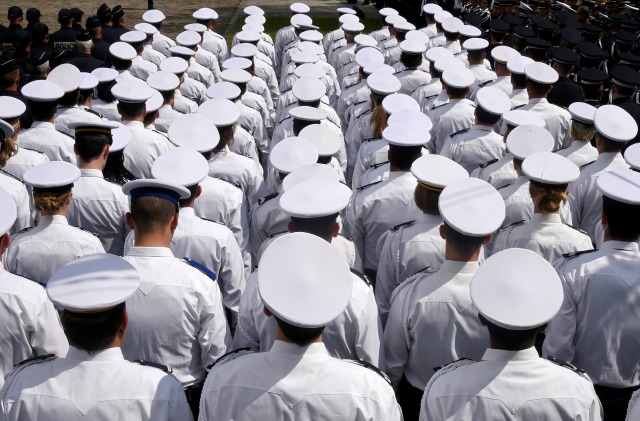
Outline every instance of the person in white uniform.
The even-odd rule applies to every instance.
[[[511,75],[511,79],[512,91],[510,96],[514,110],[524,106],[529,103],[529,94],[527,88],[527,78],[525,74],[525,69],[529,64],[535,62],[529,57],[525,56],[511,57],[507,63],[507,68]]]
[[[517,109],[531,111],[537,114],[545,120],[545,127],[552,135],[555,140],[554,151],[569,146],[571,141],[570,134],[570,122],[571,116],[567,110],[558,106],[548,102],[547,96],[559,78],[558,73],[550,66],[545,63],[534,62],[527,65],[524,70],[527,80],[527,89],[529,100],[527,104]]]
[[[147,60],[142,57],[144,50],[144,43],[148,36],[143,32],[137,30],[133,30],[124,33],[120,37],[120,41],[125,42],[132,46],[136,51],[136,56],[132,60],[132,64],[129,70],[132,76],[133,76],[144,81],[152,74],[158,71],[158,66],[152,62]]]
[[[637,358],[636,342],[640,317],[638,302],[640,252],[637,247],[640,236],[640,224],[637,216],[640,209],[640,173],[624,168],[601,173],[595,184],[601,193],[602,212],[601,217],[604,239],[600,249],[568,254],[554,264],[563,284],[565,297],[560,311],[550,323],[543,346],[543,354],[556,356],[582,368],[592,378],[603,406],[606,419],[624,419],[628,403],[632,393],[640,387],[640,363]]]
[[[65,95],[64,90],[54,83],[47,80],[32,81],[23,87],[22,94],[28,99],[30,108],[34,121],[30,128],[19,133],[17,141],[19,147],[28,148],[41,151],[52,161],[64,161],[74,164],[78,163],[73,149],[74,141],[72,136],[57,130],[54,124],[54,118],[57,108],[57,101]],[[83,111],[86,116],[91,114]]]
[[[352,296],[353,284],[348,266],[339,252],[323,239],[311,234],[298,232],[283,236],[274,241],[266,251],[259,267],[257,289],[264,305],[264,313],[276,320],[276,340],[269,351],[247,355],[232,355],[214,365],[207,378],[200,403],[200,420],[235,419],[259,419],[266,414],[277,419],[298,419],[311,417],[315,420],[334,420],[337,413],[351,420],[401,420],[402,416],[394,394],[385,376],[362,363],[336,359],[330,356],[322,340],[325,327],[344,312]]]
[[[9,231],[10,234],[16,233],[33,225],[33,217],[31,209],[31,197],[26,187],[22,181],[13,175],[2,169],[0,172],[0,187],[4,189],[13,199],[17,211],[17,215],[14,221],[13,225]],[[14,135],[14,128],[3,120],[0,120],[0,142],[3,152],[5,148],[9,148],[10,140]]]
[[[488,242],[492,233],[501,223],[504,213],[504,204],[496,190],[486,182],[468,177],[457,181],[454,176],[441,193],[438,204],[444,223],[439,227],[441,236],[445,239],[445,259],[439,270],[411,277],[398,287],[392,296],[389,317],[385,330],[385,353],[387,360],[387,372],[396,391],[406,420],[417,420],[420,412],[420,403],[425,387],[434,374],[434,368],[462,358],[479,359],[489,344],[488,333],[483,329],[470,296],[469,285],[474,274],[478,269],[482,245]],[[447,178],[444,173],[436,177]],[[468,218],[471,213],[477,217]]]
[[[449,135],[444,144],[440,154],[455,161],[464,167],[468,172],[472,172],[483,163],[503,156],[505,148],[503,137],[495,131],[496,127],[501,120],[503,114],[511,110],[511,103],[509,97],[499,89],[487,87],[478,90],[475,96],[476,107],[474,114],[475,118],[474,125]]]
[[[598,151],[598,158],[592,163],[582,168],[580,176],[577,180],[570,184],[570,203],[574,226],[587,232],[591,238],[592,242],[596,242],[595,228],[601,217],[602,210],[601,191],[596,187],[597,178],[605,172],[617,169],[629,169],[621,153],[625,144],[635,138],[638,132],[638,127],[632,116],[623,109],[614,105],[609,104],[598,108],[594,116],[594,124],[597,132],[596,137],[596,147]]]
[[[103,123],[75,122],[69,126],[74,128],[76,133],[76,141],[75,148],[78,154],[81,176],[74,184],[72,200],[67,212],[67,218],[71,224],[98,234],[100,241],[107,252],[113,254],[122,256],[124,249],[124,241],[128,230],[125,219],[125,215],[129,208],[128,197],[122,193],[121,187],[104,179],[103,171],[109,157],[111,146],[115,144],[117,149],[122,149],[130,140],[130,133],[126,127],[118,123],[108,122]]]
[[[154,95],[154,90],[142,81],[131,80],[118,83],[112,88],[112,92],[119,102],[118,109],[122,117],[122,124],[128,128],[131,134],[131,140],[124,150],[124,166],[137,178],[151,178],[151,167],[156,158],[161,154],[174,147],[167,137],[156,130],[144,128],[144,120],[146,113],[146,102]]]
[[[528,187],[529,193],[533,201],[533,213],[530,220],[517,222],[499,232],[494,242],[491,252],[495,253],[505,249],[515,247],[529,249],[539,254],[552,264],[564,254],[586,250],[592,248],[591,240],[586,233],[563,222],[560,214],[562,206],[568,202],[568,184],[578,178],[580,173],[578,167],[566,158],[551,152],[538,152],[528,156],[521,164],[521,171],[529,180]]]
[[[201,183],[208,177],[209,168],[207,160],[198,152],[190,148],[180,147],[166,152],[157,159],[152,168],[153,177],[160,180],[171,180],[187,188],[192,195],[188,198],[180,201],[179,224],[172,237],[170,247],[174,255],[191,259],[203,265],[215,274],[222,297],[222,301],[227,311],[229,322],[234,329],[241,295],[245,284],[242,255],[241,251],[230,229],[218,222],[203,219],[195,215],[194,207],[195,201],[202,191]],[[192,131],[184,130],[184,136],[208,135],[203,131],[198,131],[199,125],[191,120]]]
[[[61,313],[62,324],[70,345],[67,353],[42,355],[20,363],[8,377],[0,399],[2,418],[8,420],[36,419],[43,420],[108,420],[134,417],[138,420],[193,420],[192,416],[180,383],[171,373],[171,368],[154,361],[126,361],[120,348],[128,332],[127,301],[140,287],[140,276],[132,265],[119,257],[107,254],[83,257],[64,266],[53,275],[47,287],[47,294]]]
[[[53,69],[47,77],[47,81],[55,83],[64,91],[64,95],[57,100],[57,106],[54,118],[55,129],[70,136],[73,136],[73,130],[68,127],[69,123],[76,121],[86,121],[101,122],[102,118],[93,111],[81,108],[77,105],[80,95],[80,85],[82,80],[82,76],[80,70],[71,64],[65,63]]]
[[[386,323],[391,305],[391,298],[396,288],[408,278],[420,272],[434,272],[439,270],[445,258],[445,242],[440,233],[440,227],[443,222],[438,205],[439,198],[443,188],[452,182],[468,178],[468,173],[458,164],[449,159],[436,155],[427,155],[415,160],[411,167],[411,172],[417,180],[414,193],[415,204],[422,212],[416,219],[399,224],[383,234],[378,242],[379,258],[376,287],[376,299],[384,327]]]
[[[32,168],[25,173],[25,181],[33,190],[34,210],[39,212],[37,226],[16,233],[12,238],[12,244],[6,253],[4,263],[6,269],[13,273],[45,284],[54,272],[67,263],[85,255],[105,252],[104,248],[95,234],[69,225],[66,217],[67,209],[71,202],[73,183],[81,177],[81,171],[72,164],[58,161],[51,161]]]
[[[558,154],[566,157],[580,168],[595,161],[598,156],[598,150],[591,145],[591,141],[595,138],[596,132],[594,124],[594,119],[596,108],[583,102],[576,102],[569,105],[568,110],[572,117],[571,130],[571,142],[568,147],[558,150]]]
[[[172,367],[175,375],[184,388],[193,413],[197,416],[197,406],[207,367],[225,354],[231,339],[220,292],[209,272],[201,270],[201,265],[189,260],[175,257],[170,248],[170,241],[178,223],[179,201],[190,197],[189,190],[177,184],[154,179],[133,180],[123,185],[123,193],[130,195],[131,211],[127,215],[127,223],[135,232],[135,246],[129,250],[124,258],[137,269],[141,279],[140,285],[127,302],[129,317],[128,335],[122,344],[123,355],[130,360],[140,359],[160,361]]]
[[[323,340],[330,355],[337,358],[362,360],[384,370],[384,355],[382,351],[382,331],[372,287],[362,274],[352,271],[351,282],[353,286],[350,302],[343,313],[325,327]],[[340,226],[338,216],[348,203],[351,193],[348,187],[334,180],[327,179],[322,176],[299,177],[300,182],[293,182],[282,195],[279,202],[282,211],[288,216],[288,232],[304,232],[315,235],[336,246]],[[239,332],[234,339],[234,348],[248,346],[254,350],[266,351],[270,349],[276,339],[276,325],[273,320],[265,316],[257,287],[259,280],[258,273],[254,272],[247,282],[247,287],[241,301],[241,317],[239,323]],[[268,251],[278,237],[265,247],[264,254]]]
[[[163,102],[158,111],[158,116],[155,121],[155,125],[156,129],[164,133],[168,133],[170,125],[183,114],[175,110],[174,107],[176,92],[180,84],[180,79],[173,73],[161,70],[150,75],[146,80],[147,84],[152,88],[158,91],[162,96]]]
[[[98,85],[96,88],[96,96],[93,97],[90,105],[90,109],[104,116],[107,120],[119,122],[121,118],[117,108],[117,101],[111,92],[111,89],[116,82],[116,79],[119,75],[118,71],[112,68],[97,68],[90,73],[98,79]]]
[[[42,287],[34,282],[6,271],[0,267],[0,304],[4,310],[3,322],[5,326],[0,337],[1,348],[0,359],[0,386],[4,384],[4,379],[13,369],[15,365],[26,359],[49,354],[64,355],[68,349],[68,343],[61,327],[57,313]],[[12,198],[4,189],[0,189],[0,208],[3,218],[0,230],[3,234],[0,241],[0,253],[4,253],[10,244],[9,230],[17,218],[17,210]]]
[[[523,420],[542,419],[567,420],[602,420],[602,409],[590,378],[579,369],[555,358],[541,359],[534,346],[537,335],[545,329],[548,323],[559,311],[563,298],[562,285],[551,264],[532,251],[515,248],[503,251],[485,260],[473,276],[470,286],[471,299],[479,313],[478,317],[489,333],[491,344],[479,362],[464,359],[447,365],[436,373],[426,386],[420,409],[420,421],[455,419],[492,420],[497,419]]]
[[[493,59],[494,67],[496,78],[495,80],[486,84],[485,87],[493,87],[502,91],[509,96],[511,96],[513,92],[513,87],[511,79],[511,73],[508,67],[508,62],[514,58],[521,57],[519,52],[513,48],[501,45],[499,45],[491,50],[491,55]]]
[[[174,40],[160,32],[163,22],[166,18],[165,14],[161,10],[155,9],[145,11],[142,15],[142,20],[147,23],[153,26],[158,30],[153,36],[152,46],[154,50],[158,51],[166,57],[170,57],[169,48],[176,45]]]
[[[401,66],[402,70],[398,71],[395,75],[401,82],[401,88],[399,92],[407,95],[411,95],[419,88],[431,82],[431,75],[422,69],[424,52],[426,51],[426,45],[418,40],[405,40],[400,43],[401,54],[396,68]]]
[[[140,56],[146,61],[152,63],[156,66],[156,72],[160,65],[160,64],[166,57],[163,53],[153,48],[154,36],[159,33],[158,29],[154,26],[146,22],[135,24],[134,29],[145,34],[147,38],[142,43],[143,49]]]
[[[210,8],[205,7],[199,9],[192,14],[197,23],[204,24],[207,28],[203,35],[203,39],[202,48],[214,54],[217,58],[219,63],[221,63],[228,58],[228,50],[227,43],[224,37],[213,30],[219,17],[218,13],[214,10]]]

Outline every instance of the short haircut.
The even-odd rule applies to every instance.
[[[579,140],[589,141],[593,140],[597,132],[595,126],[592,124],[587,124],[579,121],[575,119],[572,120],[571,134],[574,139]]]
[[[534,95],[539,96],[546,96],[549,90],[550,86],[550,85],[546,84],[542,84],[529,79],[527,81],[527,89],[531,90]]]
[[[151,233],[163,228],[170,223],[172,219],[178,211],[176,204],[166,199],[154,196],[143,196],[131,200],[131,214],[136,227],[136,233],[146,234]]]
[[[305,120],[294,118],[293,121],[293,125],[292,129],[294,134],[296,136],[306,127],[314,124],[318,124],[318,122],[317,121],[313,121]]]
[[[42,102],[28,101],[29,108],[35,121],[48,121],[54,117],[55,111],[57,104],[56,102]]]
[[[306,328],[295,326],[284,321],[274,315],[277,324],[284,335],[287,338],[297,345],[301,347],[307,346],[316,340],[324,331],[324,326],[316,328]]]
[[[391,144],[389,147],[389,162],[400,169],[408,171],[415,160],[421,156],[422,146],[399,146]]]
[[[119,112],[123,116],[137,117],[142,116],[145,110],[146,103],[133,103],[119,102],[117,107]]]
[[[467,55],[468,59],[476,60],[477,61],[482,59],[482,56],[484,52],[485,54],[485,50],[471,50],[467,52]]]
[[[92,47],[93,47],[93,42],[92,40],[84,41],[76,40],[75,43],[75,47],[78,52],[90,52]]]
[[[215,152],[221,152],[226,146],[230,145],[233,141],[235,130],[236,123],[226,126],[218,126],[217,129],[219,133],[220,139],[218,143],[213,150]]]
[[[330,240],[338,215],[338,213],[322,217],[308,218],[291,217],[291,220],[293,231],[298,232],[303,232],[315,235],[326,240]]]
[[[448,94],[449,92],[449,97],[453,99],[460,99],[466,97],[468,88],[460,88],[452,87],[448,85],[446,85],[447,89]]]
[[[4,89],[13,85],[18,80],[20,73],[19,69],[17,69],[3,75],[0,75],[0,89]]]
[[[472,253],[478,251],[481,247],[485,238],[484,236],[480,237],[471,236],[463,234],[456,230],[445,222],[444,225],[447,244],[453,247],[462,253]]]
[[[112,136],[106,133],[99,133],[79,132],[81,133],[76,133],[75,140],[76,147],[78,151],[78,154],[83,161],[88,162],[98,158],[104,150],[105,146],[112,144]]]
[[[438,204],[438,202],[441,192],[437,191],[430,190],[418,184],[415,189],[414,194],[414,199],[418,208],[426,214],[433,215],[440,215]]]
[[[107,103],[115,102],[115,98],[112,93],[111,88],[116,84],[115,80],[107,82],[99,83],[97,86],[97,97]]]
[[[70,92],[65,93],[62,98],[58,99],[58,104],[62,106],[67,106],[71,107],[76,105],[78,101],[78,97],[79,89],[77,89]]]
[[[523,74],[518,74],[512,73],[511,76],[512,85],[519,89],[523,89],[526,88],[527,80],[526,76]]]
[[[627,204],[613,199],[603,194],[603,211],[607,218],[609,233],[613,239],[632,242],[637,242],[640,236],[640,218],[637,217],[640,215],[640,205]]]
[[[618,142],[605,137],[601,134],[597,132],[597,137],[602,143],[602,152],[621,152],[624,148],[625,142]]]
[[[121,303],[108,310],[94,313],[78,313],[65,310],[61,321],[66,335],[70,344],[75,347],[86,351],[90,354],[94,354],[107,348],[113,341],[124,319],[126,311],[125,303]]]
[[[45,76],[49,68],[49,61],[47,61],[41,64],[37,65],[35,65],[27,64],[27,71],[32,77],[35,76]]]
[[[189,198],[179,200],[179,203],[180,207],[185,207],[190,205],[195,199],[195,197],[199,184],[197,184],[186,188],[189,190],[190,194]]]
[[[479,123],[485,125],[492,126],[498,123],[502,116],[499,114],[490,113],[480,106],[477,106],[475,110],[475,115]]]
[[[130,60],[126,60],[120,59],[112,55],[110,55],[111,62],[115,70],[126,70],[130,68],[132,63],[132,61]]]
[[[423,55],[421,54],[408,54],[404,52],[402,52],[400,56],[400,61],[405,67],[406,68],[416,68],[422,64],[423,59]]]
[[[619,95],[627,97],[633,95],[634,91],[635,93],[635,88],[622,86],[617,83],[615,83],[615,79],[614,78],[613,84],[615,85],[616,91]]]
[[[567,75],[571,72],[573,65],[564,63],[554,62],[554,67],[558,74],[561,75]]]
[[[539,327],[531,328],[533,329],[515,330],[501,327],[485,319],[485,323],[489,331],[491,337],[496,339],[501,342],[512,343],[520,343],[534,341],[538,333]]]

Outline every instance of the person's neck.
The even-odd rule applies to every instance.
[[[41,216],[62,216],[66,217],[67,211],[67,207],[68,206],[64,205],[57,211],[53,212],[44,212],[42,211],[40,212]]]
[[[121,121],[135,121],[139,122],[144,123],[144,116],[128,116],[122,115],[121,117]]]
[[[284,334],[278,327],[277,329],[276,336],[276,340],[291,344],[295,344],[295,342],[290,339],[284,335]],[[308,344],[310,345],[314,343],[323,343],[322,334]]]
[[[490,348],[499,350],[512,351],[522,351],[534,347],[535,343],[535,339],[533,340],[522,341],[510,343],[508,342],[502,341],[490,335]]]
[[[34,119],[34,123],[40,122],[45,123],[49,123],[53,124],[54,122],[54,117],[52,116],[51,118],[44,120],[40,120]]]
[[[104,168],[106,164],[106,160],[98,159],[93,160],[88,162],[81,159],[80,158],[78,162],[80,170],[81,169],[85,169],[98,170],[103,171]]]
[[[134,243],[135,247],[162,247],[169,248],[171,243],[172,233],[167,233],[163,231],[162,233],[150,233],[142,235],[142,234],[135,233],[135,239]]]
[[[470,253],[468,252],[466,253],[462,252],[449,244],[449,242],[445,242],[445,259],[450,261],[463,262],[477,262],[479,258],[480,252],[480,248]]]
[[[406,172],[410,171],[410,169],[404,168],[402,168],[392,163],[390,163],[390,172]]]
[[[547,97],[547,95],[545,94],[540,95],[538,94],[534,94],[528,93],[529,97],[529,99],[546,99]]]

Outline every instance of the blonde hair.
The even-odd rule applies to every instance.
[[[548,186],[537,185],[532,181],[529,188],[530,194],[535,205],[541,214],[550,214],[557,213],[560,209],[561,205],[567,201],[568,197],[568,185]]]
[[[57,192],[47,191],[35,192],[35,190],[33,194],[34,200],[34,205],[36,210],[45,213],[54,213],[60,210],[64,205],[72,191],[61,192],[63,193]]]
[[[590,141],[594,139],[596,134],[596,129],[594,125],[587,124],[574,120],[573,119],[571,129],[571,134],[573,138],[577,140]]]
[[[13,136],[6,138],[1,150],[0,151],[0,166],[4,166],[10,158],[16,154],[18,150],[17,141],[16,143],[17,132],[19,128],[20,124],[19,120],[15,120],[17,121],[12,125],[15,132]]]
[[[434,215],[440,215],[438,205],[439,197],[441,192],[437,192],[426,188],[418,184],[414,191],[414,199],[418,208],[425,214]]]
[[[369,121],[372,129],[374,138],[378,138],[382,137],[382,133],[384,129],[388,126],[387,120],[388,116],[386,112],[382,106],[382,101],[383,97],[381,97],[372,92],[371,95],[371,103],[372,113]]]

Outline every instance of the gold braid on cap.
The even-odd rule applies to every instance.
[[[423,183],[423,182],[418,181],[418,184],[422,187],[428,190],[439,193],[443,191],[443,190],[444,189],[440,188],[433,187]]]

